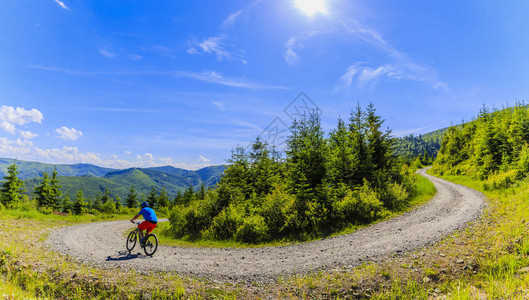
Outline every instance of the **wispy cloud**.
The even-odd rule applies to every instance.
[[[212,101],[212,105],[213,103],[219,110],[224,111],[225,111],[225,108],[223,103],[218,101]]]
[[[364,87],[368,86],[372,87],[380,78],[384,77],[399,80],[403,79],[408,80],[412,80],[426,83],[436,89],[446,90],[447,86],[445,83],[439,80],[435,71],[416,64],[398,62],[395,64],[388,64],[376,67],[367,66],[364,62],[358,62],[348,67],[347,71],[341,76],[341,87],[350,87],[355,81],[357,87]]]
[[[201,163],[207,163],[211,161],[211,159],[209,159],[203,156],[204,155],[199,155],[199,159],[197,161]]]
[[[64,4],[65,3],[59,0],[54,0],[58,5],[64,9],[69,10],[69,8]]]
[[[113,58],[117,55],[116,54],[109,51],[105,49],[99,49],[98,51],[101,55],[106,57],[109,58]]]
[[[235,21],[243,12],[243,10],[239,10],[229,15],[223,22],[221,26],[224,29],[233,29]]]
[[[261,84],[240,79],[234,78],[227,78],[222,76],[221,74],[214,71],[202,72],[203,73],[188,72],[176,71],[172,73],[176,76],[190,78],[206,82],[218,84],[233,87],[261,90],[288,90],[289,88],[281,86]]]
[[[187,50],[187,54],[193,54],[191,55],[204,53],[209,54],[215,54],[218,61],[222,61],[226,59],[230,60],[233,59],[234,54],[225,49],[224,40],[228,37],[225,35],[220,35],[222,36],[211,37],[200,42],[194,42],[192,47]]]
[[[133,75],[168,75],[177,77],[190,78],[210,83],[233,87],[260,90],[288,90],[291,88],[282,86],[265,84],[251,81],[244,79],[225,77],[219,73],[214,71],[196,72],[182,71],[178,70],[158,71],[153,71],[149,70],[143,71],[107,72],[101,71],[74,71],[67,69],[53,67],[28,65],[28,67],[39,70],[57,72],[75,76],[81,76],[104,75],[113,76],[120,75],[124,76]]]
[[[422,82],[429,85],[435,89],[448,91],[448,85],[444,82],[440,80],[435,69],[427,67],[412,61],[406,54],[398,50],[384,39],[375,29],[367,27],[356,20],[351,19],[346,22],[339,19],[341,26],[345,29],[347,33],[354,35],[358,40],[370,45],[374,48],[385,53],[390,63],[382,64],[374,67],[368,65],[364,62],[356,62],[347,68],[347,71],[342,75],[340,87],[347,87],[352,85],[355,78],[357,87],[371,86],[382,77],[392,78],[398,80],[402,79]]]
[[[19,130],[19,132],[20,136],[27,140],[32,139],[38,136],[38,134],[30,132],[31,131],[27,131]]]

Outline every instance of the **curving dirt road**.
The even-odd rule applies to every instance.
[[[467,223],[479,217],[485,205],[485,197],[476,191],[426,174],[424,169],[418,172],[432,181],[437,189],[437,195],[428,203],[410,212],[384,222],[378,223],[350,234],[300,244],[278,247],[248,248],[194,248],[160,247],[154,257],[146,257],[138,246],[134,250],[130,256],[125,248],[125,238],[121,233],[134,226],[128,221],[119,221],[85,224],[61,228],[53,232],[47,242],[51,249],[67,254],[82,262],[105,268],[122,268],[140,271],[168,271],[190,276],[207,278],[211,280],[256,282],[273,280],[283,275],[309,273],[323,269],[350,268],[368,260],[377,261],[393,254],[412,250],[430,245],[452,232],[463,227]]]

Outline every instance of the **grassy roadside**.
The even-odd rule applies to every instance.
[[[456,177],[452,176],[445,179],[474,188],[484,193],[489,200],[482,219],[474,222],[465,228],[447,237],[434,246],[393,258],[381,263],[367,263],[360,267],[338,272],[322,273],[285,280],[279,287],[279,295],[291,298],[329,298],[338,299],[345,298],[362,299],[366,298],[375,299],[529,299],[529,179],[522,181],[507,189],[488,191],[484,191],[482,183],[465,177]]]
[[[53,228],[89,222],[109,220],[128,219],[129,215],[105,216],[65,216],[50,214],[46,215],[35,211],[21,210],[1,210],[0,215],[0,274],[0,295],[5,298],[26,298],[30,297],[45,298],[83,299],[98,298],[121,299],[168,299],[173,298],[212,299],[257,298],[273,296],[297,298],[299,294],[291,291],[291,285],[298,286],[307,280],[317,282],[306,277],[282,279],[275,284],[252,283],[254,284],[217,283],[165,273],[151,273],[141,274],[119,270],[108,270],[98,269],[85,265],[80,265],[66,256],[57,255],[44,247],[42,243]],[[414,206],[431,198],[423,195],[425,191],[434,192],[423,183],[414,199]],[[319,282],[323,285],[317,285],[315,291],[319,291],[320,296],[325,295],[327,288],[327,282]],[[371,265],[357,269],[358,273],[373,272]]]
[[[201,247],[224,248],[234,247],[232,248],[252,247],[283,246],[297,243],[298,242],[284,241],[277,241],[270,243],[252,244],[248,244],[232,241],[197,240],[196,241],[192,241],[185,239],[176,239],[171,236],[169,222],[165,222],[159,224],[156,230],[160,245],[184,247]],[[415,189],[410,197],[410,201],[406,207],[399,211],[392,212],[385,217],[373,223],[364,225],[353,225],[339,232],[333,234],[332,236],[336,236],[354,232],[362,228],[367,227],[373,224],[385,221],[412,210],[418,206],[430,200],[435,195],[436,191],[435,187],[429,180],[422,176],[417,174],[417,184]],[[128,230],[122,234],[125,236],[131,231]]]

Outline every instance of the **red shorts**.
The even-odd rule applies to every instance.
[[[157,224],[152,223],[148,221],[144,221],[137,227],[141,230],[147,230],[147,234],[149,234],[152,230],[156,228]]]

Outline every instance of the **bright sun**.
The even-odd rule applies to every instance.
[[[310,17],[319,12],[320,13],[326,13],[326,9],[325,0],[294,0],[297,7],[306,14]]]

